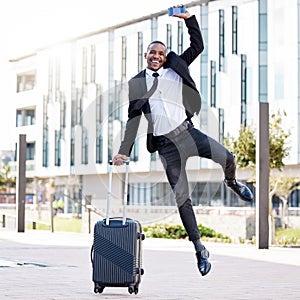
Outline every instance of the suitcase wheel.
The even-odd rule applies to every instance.
[[[105,287],[100,285],[96,283],[95,284],[94,289],[94,293],[102,293]]]
[[[138,233],[138,234],[137,238],[143,240],[145,240],[145,235],[142,233]]]
[[[134,294],[138,294],[138,290],[139,292],[138,287],[139,286],[135,286],[133,287],[134,286],[129,286],[128,288],[128,292],[131,294],[136,293]]]
[[[140,275],[144,275],[144,269],[143,268],[139,269],[139,267],[136,272],[136,273]]]

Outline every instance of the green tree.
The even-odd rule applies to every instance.
[[[269,163],[270,169],[270,183],[269,204],[270,210],[269,214],[270,218],[270,223],[271,241],[274,242],[275,234],[275,230],[274,219],[272,211],[272,199],[273,195],[280,193],[281,197],[283,193],[288,193],[286,187],[285,189],[283,183],[284,181],[286,186],[288,181],[292,186],[294,180],[283,181],[281,177],[275,174],[273,178],[271,176],[272,172],[271,171],[276,169],[281,172],[284,166],[284,160],[289,154],[290,147],[287,144],[287,140],[290,135],[290,130],[285,130],[282,125],[283,119],[287,113],[278,111],[277,114],[270,114],[269,131],[269,143],[270,151],[269,149],[270,157]],[[248,167],[254,170],[254,174],[255,176],[256,156],[256,130],[248,126],[240,127],[238,138],[230,137],[225,140],[225,144],[229,150],[236,154],[237,164],[239,167],[244,168]]]
[[[12,176],[11,175],[11,171],[10,166],[6,165],[4,165],[1,170],[0,177],[0,190],[4,192],[9,192],[11,187],[15,187],[16,185],[16,178]]]
[[[287,116],[285,112],[281,113],[279,110],[277,114],[273,114],[270,116],[269,129],[270,160],[270,169],[277,169],[281,171],[284,166],[284,160],[289,154],[290,147],[285,143],[290,135],[290,130],[284,130],[282,126],[283,116]],[[240,127],[238,138],[230,137],[224,140],[225,144],[232,152],[236,154],[237,158],[237,165],[243,168],[249,167],[255,170],[256,162],[256,130],[251,128],[250,126]]]

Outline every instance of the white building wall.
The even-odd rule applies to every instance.
[[[49,49],[39,51],[35,55],[12,64],[16,73],[37,69],[37,84],[35,90],[15,94],[16,108],[36,106],[36,125],[17,127],[16,134],[25,133],[28,141],[36,141],[35,176],[43,178],[54,178],[59,184],[82,185],[85,194],[92,195],[97,199],[104,199],[106,195],[108,120],[108,105],[110,80],[121,81],[121,38],[126,35],[127,47],[126,81],[137,73],[137,31],[143,32],[143,41],[145,50],[151,39],[151,21],[147,20],[114,31],[113,69],[112,78],[108,78],[109,62],[109,45],[107,33],[80,39]],[[203,41],[208,49],[208,62],[215,60],[217,68],[217,99],[216,108],[209,108],[208,127],[207,133],[218,140],[218,107],[225,110],[225,136],[237,135],[240,127],[240,91],[241,65],[240,54],[247,55],[247,123],[252,126],[256,125],[258,94],[258,1],[226,1],[214,1],[209,4],[208,41]],[[290,155],[286,162],[290,164],[297,164],[298,111],[297,94],[298,88],[297,61],[298,57],[297,38],[297,0],[285,1],[276,0],[269,1],[268,30],[268,66],[269,76],[268,80],[270,111],[273,112],[282,107],[286,111],[285,126],[291,129],[292,134],[291,138],[292,146]],[[42,167],[43,149],[42,141],[43,131],[43,97],[48,94],[48,70],[50,58],[60,62],[60,90],[64,93],[66,104],[66,127],[62,138],[61,167],[54,166],[54,130],[59,128],[59,103],[53,98],[48,105],[49,119],[49,167]],[[88,131],[89,144],[88,164],[81,163],[82,140],[82,128],[79,123],[75,128],[75,165],[70,167],[72,68],[75,69],[75,81],[77,89],[82,89],[82,57],[83,49],[87,50],[87,81],[90,82],[91,52],[91,45],[95,45],[96,53],[96,76],[95,83],[89,83],[84,88],[82,124]],[[146,125],[144,117],[139,132],[139,160],[130,164],[130,183],[136,183],[167,182],[160,161],[150,161],[150,155],[146,149]],[[103,100],[103,164],[95,164],[96,113],[95,115],[96,84],[101,84]],[[221,181],[220,167],[210,162],[207,163],[207,167],[198,171],[200,164],[198,157],[188,162],[187,168],[190,178],[197,181]],[[166,43],[166,24],[172,24],[172,50],[177,51],[177,19],[164,16],[158,18],[158,39]],[[218,72],[219,54],[219,9],[225,9],[225,70]],[[238,55],[231,53],[231,13],[232,5],[238,5]],[[121,139],[121,122],[116,120],[113,123],[113,152],[117,153]],[[200,86],[200,59],[197,58],[191,66],[191,73],[198,87]],[[122,117],[126,121],[128,103],[126,82],[124,87],[122,101]],[[251,177],[252,173],[239,170],[239,174],[243,180]],[[114,183],[114,193],[120,195],[122,188],[120,184]],[[189,9],[199,20],[200,14],[199,7]],[[185,47],[189,45],[185,25],[184,27],[185,34],[184,39]],[[198,126],[199,121],[196,116],[194,125]],[[53,86],[55,83],[55,67],[54,73]],[[211,91],[208,87],[208,99]],[[75,178],[75,182],[69,178]]]

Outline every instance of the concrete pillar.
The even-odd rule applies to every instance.
[[[259,102],[258,125],[257,137],[256,152],[256,244],[259,249],[268,249],[269,245],[269,225],[268,221],[269,209],[269,145],[269,104],[267,103]]]
[[[26,190],[26,135],[20,133],[19,138],[17,158],[17,164],[18,168],[17,177],[16,203],[16,205],[17,213],[16,211],[17,218],[17,223],[16,221],[17,228],[17,232],[25,232],[25,212]]]

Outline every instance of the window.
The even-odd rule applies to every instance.
[[[237,18],[238,10],[237,6],[232,6],[232,54],[237,54],[238,52],[237,37],[238,39],[238,23],[237,25],[238,20]]]
[[[129,205],[142,205],[163,206],[175,206],[176,204],[175,200],[174,195],[168,183],[132,183],[129,187]]]
[[[35,154],[35,143],[33,142],[31,143],[27,143],[26,154],[26,160],[34,160]]]
[[[167,25],[167,38],[166,36],[167,44],[166,43],[167,50],[167,54],[170,50],[171,52],[172,44],[172,28],[171,24],[167,24],[166,27]]]
[[[65,96],[61,97],[60,104],[60,129],[62,133],[63,131],[63,130],[66,126],[66,102],[64,101],[64,97]]]
[[[177,53],[180,54],[183,52],[183,23],[180,21],[178,21],[178,25],[177,42]]]
[[[300,190],[296,189],[297,190],[293,190],[291,194],[290,194],[288,198],[290,208],[291,207],[300,207]]]
[[[30,90],[34,89],[35,85],[36,77],[35,71],[31,71],[27,73],[18,74],[17,77],[17,93]]]
[[[16,115],[16,125],[17,127],[22,126],[23,126],[23,121],[22,110],[17,110]]]
[[[44,96],[43,103],[43,167],[48,167],[48,150],[49,145],[48,140],[48,121],[47,110],[47,106],[48,100],[46,96]]]
[[[91,77],[90,81],[93,83],[95,83],[96,73],[96,56],[95,45],[91,45]]]
[[[61,164],[61,139],[60,132],[59,130],[55,130],[55,166],[60,166]]]
[[[82,110],[83,102],[83,97],[81,89],[77,88],[76,91],[76,124],[78,124],[82,125],[82,116],[83,108]]]
[[[33,110],[29,109],[31,110],[26,110],[25,113],[25,125],[31,125],[35,124],[35,110]]]
[[[139,140],[137,137],[134,143],[133,150],[131,154],[131,160],[136,162],[137,160],[138,162],[139,154],[138,156],[139,152]]]
[[[246,55],[242,54],[241,57],[241,125],[245,127],[247,124],[247,80],[247,59]]]
[[[74,127],[71,128],[71,132],[70,149],[70,165],[73,166],[74,166],[75,162],[75,131]]]
[[[88,130],[85,128],[83,128],[82,131],[82,156],[81,158],[82,164],[88,164]]]
[[[127,40],[126,36],[122,36],[122,48],[121,65],[121,80],[123,83],[126,79],[126,75],[127,71],[126,67],[127,57]]]
[[[138,71],[141,71],[143,67],[144,58],[143,53],[143,34],[142,32],[138,32]]]
[[[87,83],[87,49],[84,47],[82,50],[82,85],[86,85]]]
[[[193,186],[192,191],[192,195],[193,205],[214,206],[220,206],[224,204],[223,198],[222,195],[222,185],[218,182],[191,182],[190,185]]]
[[[35,123],[35,109],[20,109],[16,111],[16,125],[17,127],[24,126],[34,125]]]
[[[211,61],[210,64],[210,98],[210,106],[212,107],[216,107],[216,63],[215,61]]]
[[[101,132],[99,132],[96,138],[96,162],[97,164],[101,164],[103,161],[103,138]]]
[[[219,115],[219,141],[222,145],[223,144],[224,134],[224,109],[220,108],[218,109]]]
[[[192,192],[191,198],[193,202],[193,205],[198,206],[220,206],[233,207],[250,206],[251,204],[240,201],[238,197],[230,190],[225,187],[225,185],[219,182],[190,182],[190,189]],[[251,187],[248,188],[252,189]]]
[[[219,10],[219,71],[224,71],[224,66],[225,48],[225,28],[224,24],[225,20],[224,14],[224,10]]]
[[[100,165],[103,161],[103,134],[102,130],[103,110],[103,101],[101,91],[101,86],[97,84],[96,101],[96,130],[97,134],[96,139],[96,163]]]

